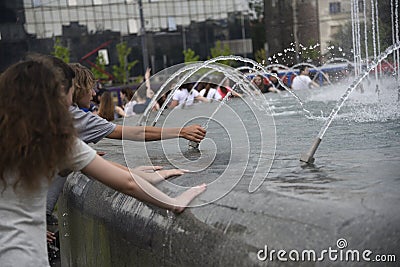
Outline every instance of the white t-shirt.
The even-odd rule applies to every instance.
[[[305,89],[309,89],[312,82],[312,81],[309,76],[305,75],[297,75],[293,80],[292,85],[292,89],[294,90]]]
[[[46,229],[46,218],[45,214],[46,204],[46,198],[48,186],[45,178],[43,176],[41,188],[32,193],[28,193],[20,188],[13,190],[13,184],[17,178],[15,174],[6,173],[5,178],[7,186],[3,193],[3,187],[0,183],[0,266],[5,267],[23,266],[26,267],[49,266],[47,252]],[[96,155],[95,151],[83,142],[77,139],[74,150],[73,164],[67,167],[73,170],[81,170],[91,162]]]
[[[135,113],[133,111],[133,106],[136,105],[137,102],[134,100],[132,100],[125,104],[124,109],[125,115],[129,117],[130,116],[135,115]]]
[[[206,97],[208,98],[206,99],[215,100],[221,100],[222,98],[222,97],[218,92],[216,89],[212,88],[210,88],[208,93]],[[204,96],[206,91],[206,89],[202,89],[199,94],[202,96]]]
[[[178,106],[182,106],[185,102],[185,106],[189,106],[193,104],[194,100],[199,94],[195,89],[192,89],[190,93],[189,93],[187,89],[183,88],[184,89],[180,89],[176,90],[174,94],[172,99],[178,101]]]

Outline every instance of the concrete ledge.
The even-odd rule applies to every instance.
[[[316,195],[286,194],[275,191],[269,187],[268,180],[256,193],[247,193],[248,182],[240,183],[228,194],[219,200],[201,207],[187,209],[178,216],[140,202],[131,197],[119,193],[79,173],[75,173],[69,177],[64,190],[64,194],[59,204],[59,211],[63,266],[265,266],[279,266],[283,263],[277,260],[262,262],[257,259],[257,252],[267,246],[269,250],[314,250],[318,253],[327,248],[337,249],[337,239],[345,238],[349,249],[370,250],[377,254],[396,254],[399,260],[400,214],[392,211],[398,210],[398,197],[382,197],[373,193],[348,195],[338,191],[332,191],[333,198],[324,199]],[[123,163],[123,156],[120,141],[112,140],[104,140],[97,145],[98,150],[107,152],[109,159]],[[326,257],[323,262],[284,262],[289,266],[342,266],[344,262],[330,261]],[[175,195],[162,182],[158,187],[170,195]],[[193,174],[185,174],[185,179],[197,179],[197,183],[202,183],[202,177],[189,177]],[[366,262],[350,262],[349,265],[366,266]],[[391,266],[387,261],[384,266]]]
[[[131,266],[130,263],[136,266],[196,266],[219,266],[233,263],[237,266],[257,265],[256,248],[244,243],[223,231],[197,219],[193,214],[196,208],[186,210],[183,214],[176,216],[164,210],[144,204],[131,197],[116,192],[95,181],[92,181],[80,173],[74,173],[69,179],[65,191],[62,208],[69,214],[62,216],[62,222],[65,226],[62,230],[62,250],[70,253],[63,253],[63,262],[69,262],[70,266]],[[233,226],[228,232],[236,231]]]

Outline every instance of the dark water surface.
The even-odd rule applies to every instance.
[[[346,89],[347,85],[337,85],[314,90],[296,92],[313,116],[307,116],[297,101],[288,93],[263,95],[264,110],[258,110],[259,102],[253,105],[250,97],[231,100],[213,116],[213,120],[207,123],[207,118],[218,107],[218,103],[204,104],[182,110],[169,111],[162,115],[156,126],[166,126],[171,127],[194,123],[207,125],[207,139],[200,144],[200,151],[189,150],[187,140],[177,139],[146,143],[112,140],[103,140],[96,145],[96,149],[107,152],[106,158],[122,163],[126,161],[130,167],[146,164],[162,165],[167,168],[178,167],[192,171],[160,184],[159,188],[173,196],[188,186],[192,186],[205,182],[209,188],[192,203],[194,207],[176,218],[172,227],[169,218],[154,220],[155,212],[151,210],[144,212],[142,206],[131,211],[132,202],[108,192],[106,202],[91,206],[109,205],[116,208],[118,214],[133,216],[137,222],[147,221],[143,229],[122,228],[133,236],[136,231],[147,231],[153,224],[160,228],[155,232],[151,232],[151,236],[165,235],[170,246],[163,246],[163,253],[156,253],[152,250],[159,245],[154,240],[147,248],[138,235],[130,246],[136,246],[157,258],[184,266],[188,264],[201,266],[205,259],[210,265],[251,266],[261,264],[257,259],[256,253],[267,245],[271,249],[298,250],[313,249],[319,252],[330,247],[337,249],[337,240],[346,239],[348,249],[371,250],[374,254],[393,254],[400,258],[400,112],[396,89],[392,80],[382,84],[380,97],[375,92],[375,85],[365,86],[366,93],[353,92],[327,131],[315,155],[315,163],[311,165],[299,162],[300,155],[308,151],[330,112]],[[343,265],[343,262],[325,261],[315,265]],[[134,126],[138,118],[128,118],[122,123]],[[255,190],[250,194],[249,186],[252,182]],[[119,224],[118,215],[114,215],[113,221]],[[80,182],[72,183],[72,187],[76,189]],[[269,262],[278,266],[280,261]],[[366,266],[367,262],[361,262],[359,266]],[[302,262],[306,267],[311,262]]]

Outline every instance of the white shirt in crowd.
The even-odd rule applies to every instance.
[[[293,80],[292,85],[292,89],[295,90],[304,89],[308,89],[311,87],[312,81],[310,77],[306,75],[297,75]]]
[[[191,92],[188,92],[188,90],[184,88],[181,88],[183,89],[176,90],[174,94],[172,99],[178,101],[178,106],[182,106],[185,102],[185,106],[189,106],[193,104],[194,103],[194,99],[199,95],[199,92],[194,89],[191,90]]]
[[[211,87],[206,97],[207,99],[214,100],[221,100],[222,98],[222,96],[220,95],[216,89],[212,88]],[[205,97],[204,94],[205,96],[206,89],[202,89],[199,94],[200,94],[200,95]]]

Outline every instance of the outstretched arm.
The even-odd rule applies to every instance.
[[[116,162],[108,161],[112,164],[117,167],[121,169],[132,173],[139,176],[145,180],[152,184],[156,184],[169,178],[173,176],[178,176],[182,175],[187,171],[179,169],[174,169],[162,170],[162,166],[141,166],[131,169]]]
[[[177,107],[179,103],[178,100],[172,100],[169,106],[167,107],[170,109],[172,109],[176,107],[176,105]]]
[[[206,103],[210,102],[210,100],[203,96],[199,95],[195,97],[196,100],[201,101]]]
[[[82,169],[83,173],[118,191],[134,197],[139,200],[147,202],[162,208],[168,209],[178,213],[182,212],[192,200],[206,189],[206,185],[204,184],[191,188],[174,198],[172,198],[162,192],[140,177],[136,175],[131,176],[129,172],[115,166],[101,157],[96,155],[96,157],[87,166]]]
[[[106,137],[116,139],[122,139],[122,137],[128,140],[137,141],[152,141],[169,139],[181,137],[191,141],[199,142],[203,140],[206,134],[206,130],[199,125],[192,125],[181,128],[166,128],[147,126],[127,126],[117,125],[113,132]]]
[[[313,87],[318,88],[320,87],[318,83],[312,80],[310,84],[310,87],[313,88]]]
[[[126,115],[123,109],[119,106],[115,106],[115,112],[118,112],[116,113],[122,117],[125,117]]]

